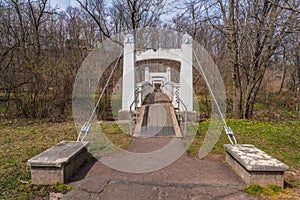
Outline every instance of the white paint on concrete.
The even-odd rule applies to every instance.
[[[180,82],[180,95],[179,95],[181,99],[187,107],[187,111],[193,111],[193,84],[192,63],[192,42],[191,38],[186,35],[183,38],[184,43],[182,43],[181,48],[182,52],[181,59]],[[183,109],[183,107],[180,108]]]
[[[181,62],[181,60],[180,56],[182,51],[180,50],[182,49],[162,49],[160,48],[156,50],[150,49],[143,51],[141,50],[137,51],[136,60],[137,61],[153,59],[159,59],[174,60],[180,62]]]
[[[124,44],[123,65],[123,74],[122,95],[122,110],[130,110],[130,105],[133,101],[134,100],[135,82],[135,70],[134,68],[135,64],[134,58],[135,60],[134,51],[134,41],[133,36],[129,34],[124,36]]]

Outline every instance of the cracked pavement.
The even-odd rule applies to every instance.
[[[189,156],[185,153],[176,161],[170,165],[162,169],[153,172],[137,174],[127,173],[115,170],[108,167],[96,160],[92,160],[84,164],[70,180],[69,184],[75,187],[76,189],[65,194],[62,199],[67,200],[86,199],[125,200],[132,199],[136,200],[143,199],[168,199],[172,200],[181,199],[193,200],[208,199],[224,199],[228,200],[239,199],[244,200],[253,199],[249,196],[241,191],[245,186],[244,182],[235,174],[229,166],[220,159],[212,159],[210,158],[202,160]],[[136,138],[129,147],[129,151],[138,152],[149,152],[162,146],[168,142],[171,138],[152,138],[142,139]]]

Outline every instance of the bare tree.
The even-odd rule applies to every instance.
[[[112,36],[120,32],[142,27],[165,26],[162,22],[162,16],[171,10],[176,14],[168,26],[180,32],[189,33],[193,38],[204,46],[211,55],[224,75],[229,94],[233,100],[233,113],[236,118],[251,118],[256,97],[260,89],[266,72],[276,68],[288,67],[283,70],[282,87],[284,87],[285,72],[289,73],[287,69],[294,68],[294,81],[293,86],[299,85],[300,80],[299,49],[299,1],[273,0],[254,1],[246,0],[231,0],[227,1],[217,0],[185,0],[183,4],[174,0],[153,1],[135,0],[114,0],[109,4],[104,0],[76,0],[80,6],[75,8],[70,7],[65,11],[59,11],[51,8],[48,0],[1,0],[0,6],[0,90],[3,95],[0,96],[0,103],[5,105],[7,111],[19,116],[28,117],[44,117],[64,115],[69,106],[73,82],[81,62],[89,51],[100,43],[106,38],[113,40]],[[178,41],[169,41],[170,46],[177,45]],[[155,42],[151,46],[158,46]],[[230,72],[229,76],[226,70]]]
[[[5,95],[1,95],[1,104],[4,103],[6,108],[7,114],[23,117],[53,117],[54,120],[59,116],[64,116],[70,107],[72,89],[72,85],[76,75],[77,70],[89,49],[97,42],[88,37],[94,37],[95,32],[93,28],[86,28],[84,32],[78,27],[88,27],[93,26],[86,22],[80,18],[86,14],[75,11],[68,15],[64,12],[55,14],[46,0],[36,1],[30,1],[8,0],[4,4],[5,8],[0,10],[1,17],[0,26],[1,41],[0,60],[1,79],[0,84],[0,89]],[[92,43],[86,41],[93,41]]]
[[[256,97],[258,93],[267,68],[272,64],[276,55],[280,53],[283,56],[282,52],[285,45],[285,39],[300,28],[295,24],[299,24],[299,13],[294,10],[299,10],[299,3],[296,1],[293,3],[282,0],[265,1],[233,0],[225,1],[219,0],[203,1],[195,0],[185,1],[185,6],[181,14],[178,14],[173,20],[176,30],[188,32],[199,42],[205,46],[212,56],[216,56],[216,62],[220,64],[220,71],[226,68],[231,70],[231,76],[232,88],[229,92],[233,98],[233,116],[236,118],[251,118]],[[217,40],[221,45],[224,40],[226,43],[226,49],[218,44]],[[205,16],[203,13],[204,9],[206,12]],[[227,65],[224,61],[228,60]],[[226,57],[223,56],[226,51]]]
[[[105,6],[106,4],[105,0],[94,0],[90,1],[86,0],[76,0],[80,5],[94,20],[97,24],[102,34],[107,38],[111,38],[112,33],[116,34],[118,32],[127,30],[127,31],[136,29],[140,27],[145,27],[158,26],[160,22],[160,17],[166,12],[165,7],[167,0],[143,1],[145,0],[113,0],[111,6]]]
[[[111,36],[111,31],[108,26],[108,17],[106,12],[107,8],[105,6],[105,0],[76,0],[79,4],[89,15],[97,24],[100,31],[104,37],[110,38]]]
[[[235,118],[251,118],[253,113],[253,106],[258,93],[267,67],[269,66],[273,56],[281,45],[283,40],[290,32],[290,30],[294,28],[290,22],[294,21],[295,17],[293,13],[276,5],[279,4],[279,0],[275,1],[272,3],[266,0],[262,2],[258,1],[240,1],[230,0],[228,5],[224,5],[222,0],[218,1],[222,16],[222,22],[224,26],[222,31],[227,39],[227,43],[228,55],[230,59],[230,64],[232,72],[232,76],[234,93],[233,110]]]

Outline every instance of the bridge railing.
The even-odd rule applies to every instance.
[[[134,108],[135,113],[136,117],[135,115],[136,121],[138,117],[138,112],[137,105],[138,97],[140,96],[136,95],[134,101],[131,103],[130,108],[130,114],[129,112],[130,116],[130,135],[133,135],[133,113],[134,115],[133,110],[133,105],[135,109]]]
[[[133,115],[135,114],[135,118],[136,120],[138,119],[138,115],[139,113],[138,108],[142,106],[143,101],[144,101],[148,94],[152,93],[154,90],[153,85],[148,82],[140,82],[142,83],[137,83],[136,86],[135,96],[133,101],[130,106],[130,135],[133,135]],[[133,113],[134,111],[135,113]]]
[[[163,93],[167,94],[170,99],[172,102],[172,104],[175,109],[179,109],[179,98],[178,100],[179,94],[180,84],[172,82],[166,82],[162,87],[161,89]]]
[[[163,92],[168,95],[171,100],[173,105],[176,110],[177,108],[177,112],[176,112],[179,123],[183,122],[184,124],[183,131],[183,135],[186,135],[187,119],[187,113],[188,115],[187,107],[184,103],[179,96],[179,91],[180,85],[172,82],[167,82],[162,88],[162,92]]]
[[[178,119],[180,119],[180,108],[183,108],[184,110],[184,132],[183,130],[184,134],[183,133],[184,137],[186,135],[187,125],[187,113],[188,115],[187,107],[179,97],[178,96],[179,103],[182,105],[179,105],[179,108]]]
[[[139,83],[136,84],[136,94],[134,95],[138,96],[137,99],[137,107],[141,107],[142,105],[142,104],[147,96],[149,94],[153,92],[154,92],[154,88],[152,84],[146,81]]]

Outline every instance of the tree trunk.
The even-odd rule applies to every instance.
[[[279,95],[282,91],[284,84],[286,76],[287,67],[284,63],[283,70],[281,81],[281,82],[279,90],[277,94]]]
[[[234,85],[234,91],[233,108],[233,114],[235,119],[239,119],[241,118],[242,102],[242,90],[240,82],[240,79],[238,77],[238,73],[235,71],[239,70],[235,68],[237,67],[234,67],[233,77]]]
[[[297,100],[296,107],[298,112],[297,117],[298,120],[300,120],[300,114],[299,102],[300,98],[299,100],[300,93],[299,95],[300,91],[300,54],[299,56],[300,52],[299,42],[298,38],[299,40],[299,34],[297,31],[296,35],[296,39],[295,52],[296,56],[295,60],[296,74],[296,90]]]
[[[235,20],[235,2],[234,0],[230,0],[229,11],[229,27],[230,31],[229,36],[229,45],[228,45],[230,53],[230,56],[232,60],[231,63],[232,74],[233,82],[234,93],[233,104],[233,112],[234,118],[238,119],[241,118],[242,100],[242,90],[240,73],[239,64],[239,59],[238,48],[237,39],[238,35]]]
[[[263,79],[263,75],[261,75],[255,84],[251,89],[249,93],[248,93],[245,101],[245,105],[243,114],[243,118],[247,119],[251,119],[253,115],[253,111],[256,97],[259,91],[260,87],[261,84]]]

